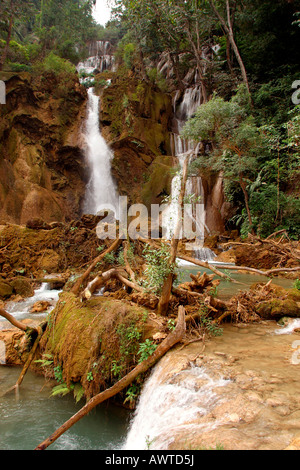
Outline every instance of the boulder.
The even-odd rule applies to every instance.
[[[48,309],[51,305],[51,303],[47,301],[38,301],[32,306],[30,312],[33,313],[41,313],[47,311]]]
[[[21,278],[17,278],[10,282],[15,294],[19,295],[22,297],[32,297],[34,294],[34,290],[31,283],[25,279]]]
[[[2,280],[0,280],[0,298],[5,299],[9,298],[13,293],[13,288],[11,284],[6,281]]]
[[[53,250],[46,250],[39,262],[39,268],[44,271],[48,273],[59,272],[60,258],[60,256]]]
[[[265,319],[278,320],[285,316],[285,317],[289,317],[296,318],[300,317],[300,303],[290,298],[284,299],[274,299],[267,301],[260,302],[256,307],[256,311],[259,316]]]

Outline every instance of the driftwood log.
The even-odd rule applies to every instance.
[[[127,276],[123,269],[114,268],[104,273],[99,273],[97,277],[90,282],[85,289],[82,294],[82,300],[85,299],[87,300],[91,298],[92,294],[97,290],[104,286],[110,279],[117,279],[121,281],[124,285],[133,289],[141,293],[145,293],[144,289],[140,286],[133,282],[128,280],[125,276]]]
[[[121,241],[118,237],[110,247],[96,258],[94,260],[89,267],[84,273],[77,281],[72,288],[70,291],[76,295],[78,295],[81,289],[81,287],[85,282],[88,278],[91,273],[99,262],[102,261],[105,256],[113,251],[114,251],[120,246],[121,242]]]
[[[185,311],[184,307],[180,306],[178,312],[178,321],[175,330],[169,334],[165,340],[158,346],[156,350],[151,356],[136,367],[128,374],[110,388],[93,397],[80,411],[73,416],[44,441],[37,446],[35,450],[44,450],[47,448],[76,423],[89,413],[93,409],[100,404],[119,393],[129,386],[140,374],[144,373],[156,364],[169,350],[183,339],[186,330],[185,317]]]
[[[4,395],[6,395],[14,390],[17,394],[19,389],[19,388],[34,358],[37,349],[41,338],[44,332],[44,331],[43,327],[39,326],[37,329],[38,335],[31,349],[26,362],[24,365],[20,375],[15,385],[7,391]]]
[[[0,316],[1,316],[9,321],[12,325],[25,332],[26,332],[31,329],[32,328],[30,328],[17,320],[17,319],[7,312],[4,309],[0,308]]]
[[[185,194],[186,190],[186,186],[188,175],[188,167],[190,156],[191,155],[187,156],[183,165],[182,177],[181,184],[181,189],[178,202],[178,218],[175,229],[175,232],[171,241],[170,259],[169,262],[170,267],[174,266],[176,261],[181,229],[182,225],[183,215],[183,207]],[[174,275],[171,268],[170,273],[165,280],[163,285],[161,294],[158,306],[158,314],[163,316],[167,316],[172,290],[174,279]]]

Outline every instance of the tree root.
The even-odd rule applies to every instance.
[[[118,238],[108,249],[96,258],[94,260],[89,267],[85,272],[77,281],[71,290],[73,294],[78,295],[81,289],[81,287],[88,278],[91,273],[97,264],[98,263],[108,254],[115,250],[120,246],[121,242],[122,241]]]
[[[39,333],[30,352],[26,362],[23,367],[22,371],[15,385],[3,394],[2,396],[4,396],[8,394],[13,391],[15,391],[17,395],[18,394],[19,388],[31,364],[35,354],[41,338],[44,332],[44,329],[40,326],[35,330]]]

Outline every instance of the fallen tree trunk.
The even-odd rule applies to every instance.
[[[273,274],[284,272],[295,272],[300,271],[300,267],[290,268],[277,268],[265,271],[262,271],[254,268],[242,266],[238,266],[224,265],[226,268],[226,270],[239,271],[245,271],[268,277]],[[210,270],[220,277],[235,283],[243,284],[233,279],[232,279],[225,274],[220,271],[207,263],[184,255],[178,255],[178,258],[208,269]]]
[[[299,267],[291,268],[277,268],[265,271],[263,271],[253,268],[241,266],[226,266],[227,271],[228,270],[239,271],[245,271],[264,276],[268,277],[273,274],[276,274],[286,272],[295,272],[300,271],[300,265]]]
[[[138,285],[130,281],[123,276],[122,275],[120,270],[114,268],[104,273],[100,273],[95,279],[88,284],[82,295],[82,299],[90,299],[93,293],[97,290],[105,285],[109,280],[114,278],[119,280],[125,285],[141,293],[145,293],[144,289]]]
[[[118,238],[106,251],[101,254],[96,258],[94,260],[89,267],[81,277],[76,282],[71,290],[73,294],[78,295],[81,289],[81,287],[86,280],[94,269],[97,264],[98,263],[108,254],[117,249],[121,243],[121,240]]]
[[[181,186],[181,190],[179,195],[178,204],[178,218],[175,229],[175,232],[171,241],[170,260],[169,259],[170,272],[165,280],[163,285],[159,302],[158,307],[158,314],[163,316],[167,316],[170,301],[174,278],[174,275],[172,267],[175,265],[180,236],[180,232],[182,227],[183,213],[184,198],[186,189],[186,185],[188,176],[188,172],[189,156],[187,156],[183,165]]]
[[[185,317],[185,311],[184,307],[180,306],[178,312],[178,321],[175,330],[162,342],[151,356],[140,364],[128,374],[110,388],[92,398],[80,411],[73,416],[59,428],[49,437],[47,439],[37,446],[35,450],[44,450],[48,447],[76,423],[97,406],[112,397],[124,390],[127,387],[141,374],[146,372],[150,368],[156,364],[158,360],[166,354],[171,348],[182,340],[184,336],[186,328]]]
[[[204,268],[206,268],[210,270],[220,277],[231,282],[241,284],[241,283],[229,277],[228,276],[209,264],[208,262],[201,261],[194,258],[189,257],[184,255],[178,255],[178,258],[189,262]],[[227,265],[226,268],[227,270]]]
[[[26,362],[23,367],[22,371],[15,385],[4,394],[5,395],[15,390],[17,393],[18,391],[20,386],[31,364],[42,336],[44,331],[42,327],[40,325],[37,329],[38,333],[38,335],[30,352]]]
[[[25,332],[29,330],[28,326],[27,326],[20,322],[14,317],[3,309],[1,307],[0,309],[0,315],[9,321],[12,325]]]
[[[31,327],[27,326],[21,322],[18,321],[14,316],[10,314],[6,311],[4,309],[0,308],[0,316],[1,316],[9,321],[13,326],[30,335],[36,332],[39,333],[39,327],[35,328],[36,327]]]

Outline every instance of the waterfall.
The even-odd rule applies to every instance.
[[[178,371],[178,358],[174,360],[171,356],[165,356],[155,368],[145,384],[124,445],[123,450],[144,450],[148,447],[152,450],[167,450],[177,432],[198,432],[203,427],[206,431],[210,426],[217,426],[216,421],[212,424],[205,422],[205,417],[217,403],[219,398],[214,391],[215,388],[228,385],[228,381],[223,379],[213,379],[208,375],[203,367],[187,366]],[[203,424],[200,423],[203,417]]]
[[[174,234],[176,225],[178,218],[178,198],[181,188],[181,184],[182,170],[185,159],[189,157],[192,153],[197,154],[199,147],[193,140],[184,139],[180,135],[185,123],[196,111],[201,104],[201,88],[198,84],[186,89],[179,105],[177,105],[180,95],[178,90],[173,99],[174,121],[174,132],[171,133],[171,147],[173,151],[173,155],[177,157],[181,168],[172,181],[171,198],[170,204],[164,214],[165,239],[170,239]],[[195,202],[204,208],[205,198],[203,186],[201,177],[192,177],[187,179],[186,190],[186,196],[188,201],[189,207],[185,215],[185,222],[190,218],[190,225],[195,227],[191,231],[191,237],[187,236],[185,238],[193,238],[197,232],[199,248],[194,249],[194,256],[199,259],[207,261],[214,259],[215,255],[211,250],[202,248],[204,239],[205,227],[205,212],[203,208],[198,218],[195,208]],[[189,201],[190,197],[195,195],[196,201]],[[201,240],[198,239],[201,234]],[[185,229],[185,236],[187,232]]]
[[[201,104],[202,95],[201,94],[201,87],[198,85],[185,89],[182,100],[179,106],[177,108],[177,103],[181,92],[176,92],[176,93],[173,99],[174,121],[174,125],[175,131],[171,135],[171,145],[174,150],[174,156],[177,156],[181,154],[196,150],[196,146],[194,142],[195,141],[184,139],[180,135],[186,122],[189,118],[193,116],[197,109]]]
[[[96,214],[102,209],[110,209],[114,211],[117,218],[118,214],[118,194],[111,173],[111,162],[113,158],[113,154],[102,135],[99,128],[99,106],[100,100],[99,96],[95,95],[93,87],[88,89],[88,97],[87,116],[84,135],[86,143],[85,155],[90,171],[90,179],[87,186],[84,204],[84,213],[92,214]]]
[[[77,66],[78,73],[79,71],[84,70],[86,74],[92,74],[96,70],[101,73],[107,70],[115,71],[116,69],[115,59],[111,53],[111,45],[109,41],[94,41],[89,46],[89,57],[85,60],[79,63]]]

